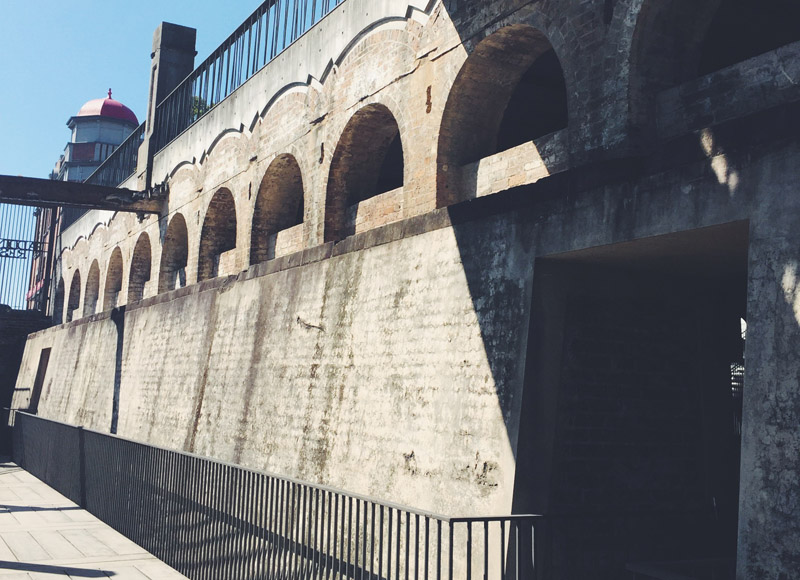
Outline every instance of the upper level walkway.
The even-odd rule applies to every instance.
[[[117,580],[179,580],[185,577],[30,474],[9,461],[0,464],[0,580],[72,578],[113,578]]]

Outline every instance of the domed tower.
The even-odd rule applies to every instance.
[[[84,181],[124,140],[139,124],[136,115],[122,103],[113,99],[111,89],[109,89],[107,98],[94,99],[84,104],[75,116],[70,117],[66,124],[73,133],[62,157],[56,165],[53,178],[68,181]]]

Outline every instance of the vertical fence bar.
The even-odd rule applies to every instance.
[[[403,519],[402,513],[398,508],[397,512],[396,525],[397,538],[396,536],[395,565],[395,578],[399,580],[400,578],[401,553],[402,535],[401,531]]]
[[[516,580],[520,580],[520,575],[519,556],[520,552],[519,531],[519,525],[516,520],[512,523],[514,530],[514,552],[515,556],[514,560],[515,572],[514,576]]]
[[[506,565],[505,564],[507,558],[506,553],[506,521],[502,521],[500,525],[500,539],[501,543],[500,560],[500,579],[504,578]]]
[[[489,524],[488,520],[484,522],[484,544],[483,548],[484,554],[484,564],[483,579],[488,580],[489,564]]]
[[[420,544],[420,518],[419,514],[415,514],[415,545],[414,556],[415,560],[414,569],[414,579],[419,580],[419,558],[420,552],[419,548]]]
[[[467,578],[470,579],[472,578],[472,525],[471,521],[466,523],[467,529],[467,539],[466,550],[467,554],[466,558]]]
[[[410,512],[405,512],[405,575],[405,580],[409,580],[410,574],[410,523],[411,521],[410,516],[411,516]]]
[[[384,524],[385,508],[382,504],[379,508],[380,515],[379,528],[379,535],[378,558],[378,579],[382,578],[383,574],[383,559],[384,537]]]
[[[427,515],[424,520],[425,522],[424,561],[425,570],[424,573],[424,580],[429,580],[429,571],[430,565],[429,561],[430,551],[430,519]]]
[[[389,510],[388,520],[387,543],[387,580],[391,578],[392,565],[392,533],[393,515],[394,509],[390,507]]]
[[[370,525],[370,550],[369,573],[369,577],[371,580],[374,574],[375,552],[375,526],[376,504],[371,502]]]
[[[277,558],[278,548],[278,531],[277,516],[279,505],[279,492],[280,482],[275,478],[270,478],[269,508],[268,510],[269,532],[269,541],[266,568],[267,574],[264,576],[272,577],[275,562]]]

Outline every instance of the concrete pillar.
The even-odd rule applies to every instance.
[[[157,121],[156,107],[165,98],[194,70],[196,32],[193,28],[162,22],[154,32],[149,94],[146,122],[145,139],[139,151],[137,172],[140,190],[150,189],[152,185],[151,180],[153,148],[153,136]]]
[[[794,228],[779,217],[775,216],[751,224],[749,260],[747,323],[740,486],[737,579],[795,579],[800,571],[800,347],[800,223]],[[792,212],[784,212],[784,220],[792,216]]]

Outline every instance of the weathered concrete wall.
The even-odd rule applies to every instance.
[[[512,243],[514,232],[493,221],[475,228],[469,262],[483,265],[468,281],[454,230],[441,229],[263,276],[215,281],[205,292],[202,285],[150,299],[126,311],[118,434],[447,513],[503,513],[510,509],[524,344],[527,333],[525,313],[530,297],[532,259],[523,250],[497,251]],[[31,338],[26,376],[30,377],[38,350],[51,345],[54,353],[39,414],[104,429],[109,428],[116,339],[114,323],[105,318],[86,324],[76,323]],[[56,379],[82,388],[54,389]]]
[[[36,376],[42,349],[51,348],[51,354],[42,386],[39,410],[41,415],[54,418],[59,417],[65,422],[109,432],[111,422],[117,340],[116,327],[107,314],[78,321],[57,330],[44,331],[30,335],[23,357],[13,404],[15,409],[27,409]]]

